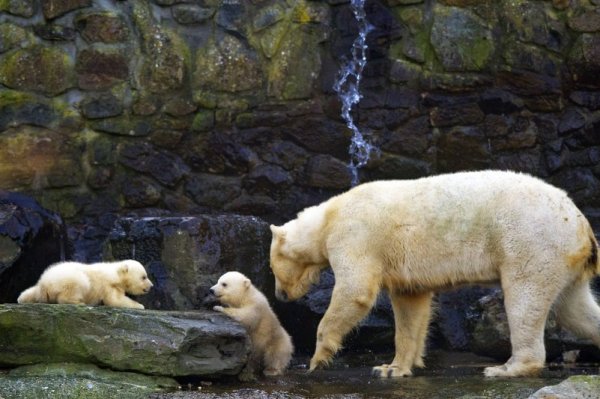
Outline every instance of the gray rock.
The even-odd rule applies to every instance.
[[[109,237],[105,252],[106,257],[118,259],[127,258],[136,258],[145,265],[155,286],[149,295],[139,298],[148,308],[161,309],[195,309],[205,306],[203,302],[209,294],[209,288],[214,285],[220,276],[227,271],[236,270],[248,275],[256,286],[272,298],[273,284],[268,265],[269,247],[271,238],[268,224],[255,217],[232,215],[215,216],[207,215],[200,215],[192,217],[166,217],[122,218],[117,220]]]
[[[487,28],[484,23],[468,10],[451,7],[435,6],[434,11],[434,21],[431,34],[431,41],[435,51],[447,71],[478,71],[484,69],[490,60],[494,50],[494,44],[491,32]]]
[[[479,299],[473,309],[474,314],[481,315],[473,319],[472,340],[470,346],[472,351],[478,354],[493,357],[503,361],[510,357],[511,349],[507,316],[504,308],[502,291],[498,290]],[[551,312],[546,323],[545,336],[546,355],[548,360],[559,358],[566,351],[580,349],[585,357],[596,357],[600,356],[600,350],[590,343],[580,339],[563,329],[557,324],[555,315]]]
[[[576,376],[572,376],[559,384],[542,388],[529,397],[529,399],[566,399],[577,398],[596,399],[600,398],[600,376],[589,376],[580,375]]]
[[[185,25],[192,24],[196,24],[200,23],[205,22],[211,18],[215,12],[215,8],[202,7],[197,5],[185,4],[175,5],[172,9],[172,13],[175,20],[180,23]]]
[[[246,362],[249,349],[249,340],[243,327],[226,316],[213,312],[169,312],[69,305],[36,304],[24,305],[0,304],[0,327],[3,333],[0,339],[0,367],[12,367],[40,363],[67,362],[88,363],[113,370],[130,371],[159,376],[217,376],[237,374]]]

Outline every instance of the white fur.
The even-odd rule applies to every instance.
[[[383,376],[410,376],[412,366],[421,366],[434,291],[469,283],[500,282],[504,291],[514,356],[504,365],[485,369],[486,376],[518,376],[536,374],[544,364],[543,328],[549,309],[556,301],[559,317],[564,325],[600,346],[600,308],[592,298],[588,281],[598,271],[597,244],[588,221],[563,191],[529,175],[497,171],[458,173],[404,181],[382,181],[366,183],[299,214],[297,218],[280,227],[272,226],[271,266],[276,278],[276,295],[281,299],[298,299],[318,278],[319,271],[331,264],[336,280],[330,305],[318,328],[316,352],[311,361],[311,369],[327,363],[340,346],[344,335],[368,314],[381,287],[390,295],[396,320],[396,355],[391,364],[374,368],[376,373]]]
[[[252,345],[252,352],[250,362],[252,368],[262,365],[264,367],[263,374],[268,375],[281,375],[289,364],[293,351],[293,345],[290,337],[281,325],[275,314],[272,310],[266,298],[251,282],[247,277],[238,272],[228,272],[219,278],[218,283],[210,288],[221,303],[230,307],[215,306],[214,310],[225,313],[236,320],[245,327],[250,337]]]
[[[135,260],[125,260],[120,262],[85,264],[77,262],[62,262],[49,266],[44,272],[36,285],[22,292],[18,299],[18,303],[48,303],[94,305],[104,304],[108,306],[138,308],[143,309],[143,305],[127,297],[125,294],[140,295],[148,292],[153,285],[149,279],[143,266]]]

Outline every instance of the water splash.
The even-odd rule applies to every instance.
[[[358,169],[366,165],[372,151],[379,152],[378,148],[367,141],[354,122],[351,112],[354,105],[358,104],[362,96],[359,90],[363,70],[367,62],[366,54],[368,47],[366,40],[368,33],[373,30],[373,26],[367,20],[364,6],[365,0],[351,0],[351,8],[358,24],[359,33],[352,46],[350,59],[344,59],[339,73],[338,78],[333,87],[342,103],[342,116],[345,121],[347,126],[353,133],[349,149],[350,159],[349,168],[352,174],[352,187],[359,183]]]

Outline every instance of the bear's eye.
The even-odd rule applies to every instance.
[[[221,284],[223,287],[227,287],[227,283],[223,283]]]
[[[142,280],[146,280],[147,278],[147,276],[143,276],[142,279]]]

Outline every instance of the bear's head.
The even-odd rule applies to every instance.
[[[242,302],[247,292],[252,285],[250,279],[241,273],[233,271],[225,273],[221,276],[216,284],[210,288],[211,293],[218,299],[220,303],[230,306],[239,306]]]
[[[318,255],[314,255],[302,247],[306,242],[297,242],[288,234],[285,226],[277,226],[271,225],[271,229],[273,236],[270,251],[270,265],[275,277],[275,294],[277,298],[282,301],[289,301],[298,299],[306,294],[311,286],[319,281],[320,273],[324,266],[323,261]]]
[[[133,295],[140,295],[148,293],[153,286],[153,285],[149,278],[143,265],[137,261],[133,260],[124,260],[119,263],[118,269],[118,273],[127,293]]]

